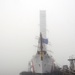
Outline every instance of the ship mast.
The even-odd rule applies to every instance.
[[[44,53],[45,55],[46,53],[46,45],[44,41],[46,41],[43,39],[46,39],[46,12],[47,11],[44,10],[40,11],[40,37],[39,42],[40,40],[39,45],[39,49],[38,49],[40,52],[41,56],[41,60],[43,60]]]
[[[40,32],[40,46],[41,52],[43,50],[42,41],[42,34]]]
[[[47,44],[43,43],[43,39],[46,39],[46,11],[45,10],[41,10],[40,13],[40,33],[39,46],[38,51],[45,51],[46,49],[46,45]]]

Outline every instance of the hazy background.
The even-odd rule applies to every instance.
[[[51,46],[49,47],[48,45],[49,50],[52,50],[53,53],[48,52],[50,53],[48,54],[52,54],[56,62],[59,66],[61,66],[65,64],[69,64],[70,63],[66,60],[72,55],[75,55],[75,0],[0,0],[0,75],[19,75],[20,72],[23,71],[27,70],[28,66],[28,63],[32,57],[36,52],[37,50],[37,48],[32,45],[37,45],[38,40],[35,39],[37,35],[39,37],[39,24],[40,17],[39,19],[40,10],[46,10],[47,18],[46,16],[47,24],[47,35],[49,39],[50,43],[51,41]]]

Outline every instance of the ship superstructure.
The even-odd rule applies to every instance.
[[[68,60],[70,63],[70,71],[74,71],[75,73],[75,57],[74,56],[70,56]]]
[[[47,40],[46,33],[46,12],[47,11],[43,10],[41,11],[40,12],[40,36],[38,42],[38,46],[36,55],[33,57],[29,63],[28,70],[29,72],[38,73],[52,73],[50,72],[54,71],[55,63],[54,65],[54,60],[51,55],[48,55],[47,50],[48,38]]]

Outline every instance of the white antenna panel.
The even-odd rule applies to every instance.
[[[40,13],[40,32],[41,32],[43,37],[46,38],[46,11],[45,10],[41,10]]]

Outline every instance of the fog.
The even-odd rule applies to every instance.
[[[0,75],[20,75],[18,74],[22,71],[27,71],[28,67],[28,63],[33,56],[34,55],[36,54],[37,49],[38,48],[33,45],[38,45],[38,39],[37,41],[36,37],[39,37],[39,30],[40,18],[39,13],[40,15],[40,10],[46,10],[46,14],[47,30],[47,36],[49,40],[50,44],[51,45],[48,45],[49,50],[53,51],[51,52],[53,53],[47,52],[50,54],[54,57],[56,63],[60,66],[66,64],[70,65],[69,64],[68,60],[69,56],[74,55],[75,55],[75,0],[0,0]]]

